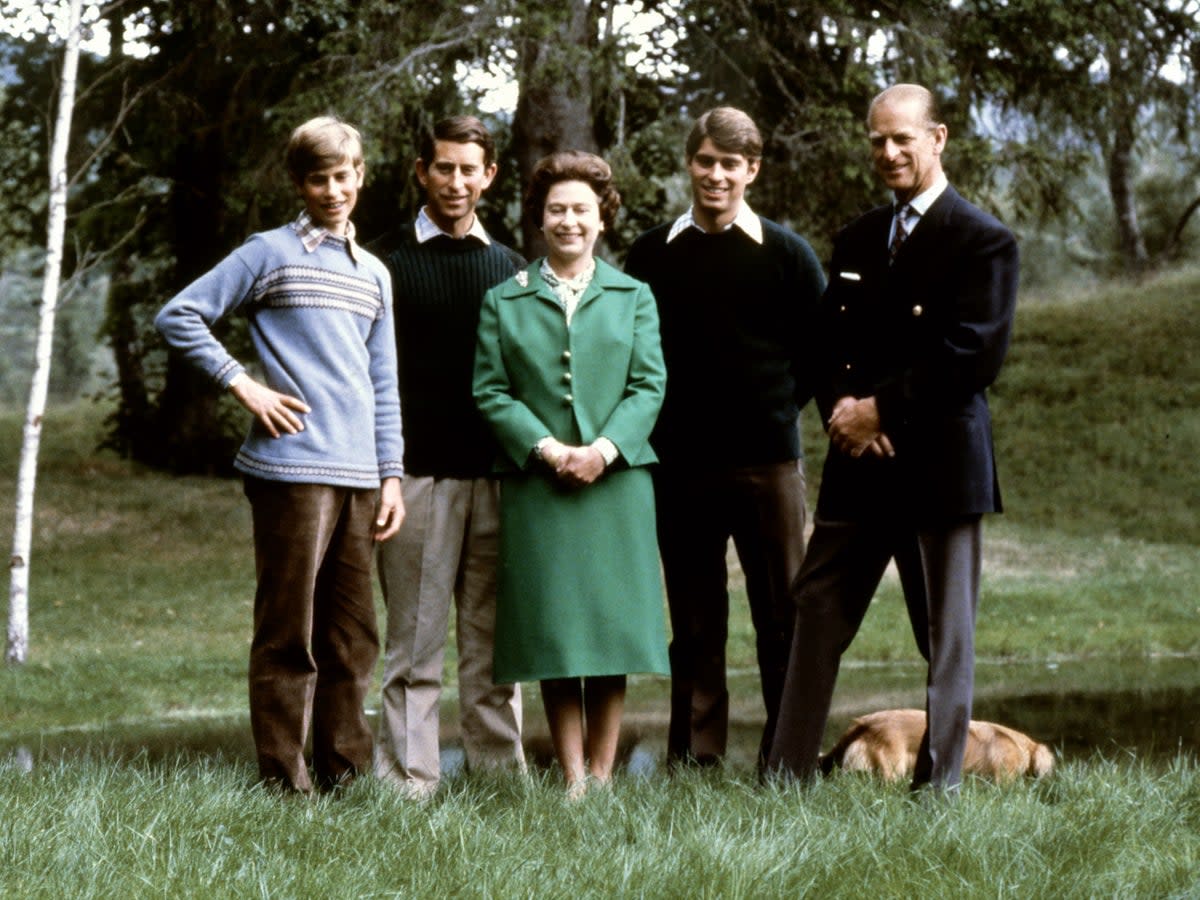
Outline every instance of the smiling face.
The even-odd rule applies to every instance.
[[[459,237],[465,235],[472,226],[476,207],[482,194],[490,185],[496,173],[496,164],[485,165],[485,150],[480,144],[438,140],[434,144],[433,159],[427,164],[419,158],[416,163],[416,175],[427,196],[427,214],[444,231]]]
[[[740,209],[746,187],[753,182],[759,170],[759,159],[748,159],[744,154],[723,151],[710,138],[705,137],[687,164],[693,192],[693,216],[704,230],[712,232],[721,230],[733,222]]]
[[[364,169],[363,165],[356,166],[348,159],[335,165],[310,171],[296,185],[296,189],[314,223],[338,235],[344,235],[363,183]]]
[[[917,96],[899,96],[877,102],[869,114],[869,137],[874,167],[885,184],[893,191],[898,202],[907,202],[932,186],[942,171],[941,156],[947,137],[946,125],[930,122],[927,105]]]
[[[551,266],[557,274],[571,278],[583,271],[591,260],[595,244],[604,227],[600,214],[599,199],[593,188],[584,181],[571,180],[554,183],[547,194],[543,209],[542,231],[548,246],[548,258]]]

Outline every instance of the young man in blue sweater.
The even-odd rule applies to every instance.
[[[170,301],[155,321],[168,345],[230,392],[255,418],[235,459],[252,509],[257,579],[249,673],[250,712],[261,780],[282,790],[309,793],[313,787],[304,755],[307,733],[312,725],[312,764],[318,788],[333,788],[370,769],[373,741],[362,707],[379,650],[371,580],[372,545],[395,534],[405,514],[400,490],[403,450],[389,275],[381,262],[356,244],[350,219],[364,175],[361,138],[355,129],[329,116],[305,122],[292,133],[286,156],[289,175],[306,209],[291,224],[256,235]],[[235,311],[247,317],[259,367],[255,378],[211,334],[215,321]]]

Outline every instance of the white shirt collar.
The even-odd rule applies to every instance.
[[[460,239],[439,227],[427,213],[427,207],[423,206],[418,215],[415,225],[415,231],[418,244],[424,243],[434,237],[441,235],[445,235],[454,239]],[[479,219],[477,215],[473,215],[473,221],[471,227],[463,238],[472,237],[487,246],[491,243],[490,238]]]
[[[737,227],[758,244],[763,244],[763,232],[761,219],[751,209],[748,203],[743,201],[734,220],[724,230]],[[675,220],[665,242],[669,243],[690,227],[703,231],[704,230],[696,221],[693,214],[694,207],[690,207],[687,211]]]
[[[356,246],[355,242],[356,230],[353,222],[347,222],[346,230],[344,235],[338,235],[328,229],[316,224],[308,212],[304,209],[291,224],[291,228],[297,234],[301,241],[306,253],[313,253],[323,243],[327,241],[344,246],[352,260],[357,263]]]
[[[909,215],[923,216],[937,199],[944,191],[948,185],[948,179],[944,173],[940,173],[932,185],[920,194],[908,201]]]

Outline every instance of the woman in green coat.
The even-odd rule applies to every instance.
[[[651,480],[645,466],[657,461],[647,441],[662,403],[666,379],[655,302],[648,287],[592,256],[596,239],[612,224],[620,202],[608,164],[592,154],[566,150],[543,158],[534,169],[525,200],[525,212],[546,237],[548,256],[487,293],[481,312],[474,381],[476,402],[501,444],[501,537],[494,672],[497,683],[539,680],[551,737],[572,798],[582,795],[590,782],[607,783],[612,776],[628,672],[669,672]]]

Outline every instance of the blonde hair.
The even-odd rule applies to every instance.
[[[350,125],[333,116],[322,116],[308,120],[293,130],[286,150],[286,166],[292,181],[300,184],[309,173],[348,161],[356,168],[363,164],[363,150],[360,132]]]

